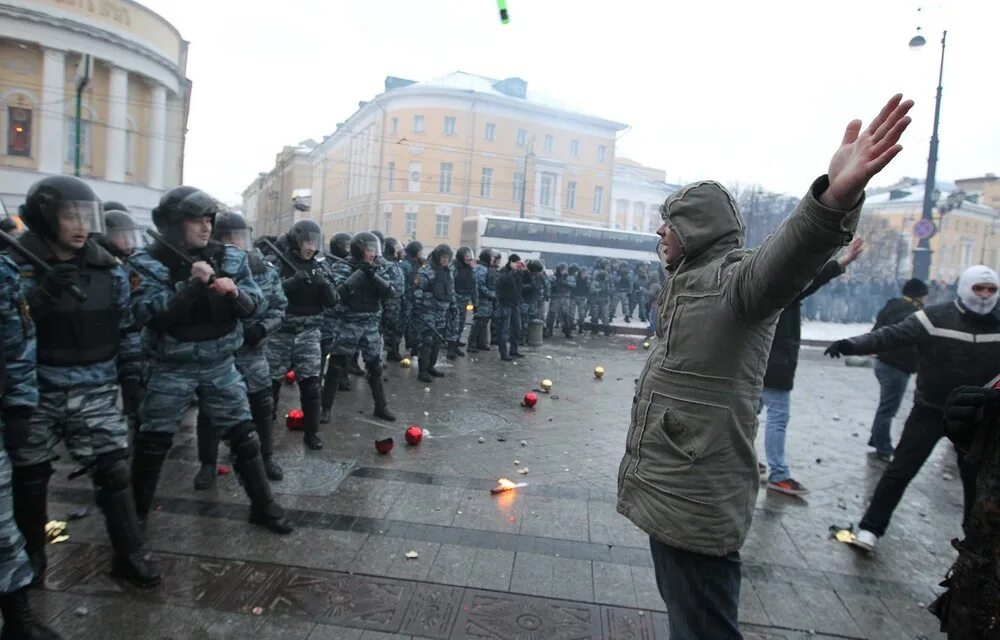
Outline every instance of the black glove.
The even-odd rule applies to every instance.
[[[824,354],[832,358],[838,358],[842,355],[854,355],[854,348],[850,340],[842,339],[833,343],[825,350]]]
[[[12,451],[26,444],[30,433],[30,423],[32,412],[31,407],[14,407],[3,411],[4,435],[4,443],[5,447],[8,451]]]
[[[312,279],[310,274],[306,271],[302,270],[297,272],[292,276],[283,280],[282,283],[283,287],[287,290],[294,290],[311,283]]]
[[[62,291],[67,289],[76,284],[76,274],[79,272],[77,266],[69,264],[59,264],[53,266],[51,271],[46,274],[41,282],[41,286],[45,292],[52,298],[57,300],[61,295]]]
[[[141,378],[137,375],[128,375],[120,377],[119,382],[122,396],[123,412],[126,416],[137,416],[138,410],[145,393]]]
[[[362,268],[358,268],[345,279],[342,284],[351,294],[356,291],[361,287],[365,285],[365,280],[369,278],[374,272],[370,268],[367,272]]]
[[[949,396],[945,406],[944,430],[948,438],[952,440],[960,450],[965,450],[971,445],[976,427],[975,422],[983,408],[1000,406],[1000,391],[990,388],[971,386],[962,386],[953,390]]]
[[[266,335],[266,330],[264,326],[258,323],[245,328],[244,333],[244,344],[249,347],[255,347],[263,340]]]

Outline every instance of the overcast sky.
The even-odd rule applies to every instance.
[[[925,6],[910,0],[771,1],[555,0],[508,0],[511,22],[501,25],[495,0],[291,0],[264,3],[229,0],[140,0],[172,22],[190,43],[188,73],[193,85],[184,179],[233,204],[258,173],[270,169],[281,146],[312,137],[319,140],[381,89],[388,74],[422,81],[458,70],[499,78],[519,75],[538,90],[597,115],[631,125],[620,136],[617,154],[666,170],[668,181],[681,182],[710,177],[726,182],[758,183],[770,190],[799,194],[823,171],[851,117],[871,118],[890,94],[900,91],[917,101],[902,153],[876,182],[885,184],[905,175],[924,178],[931,129],[942,29],[948,28],[938,179],[953,179],[1000,171],[1000,85],[995,78],[1000,55],[1000,1],[956,0]],[[907,48],[919,22],[929,43],[921,52]]]

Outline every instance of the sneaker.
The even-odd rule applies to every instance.
[[[767,482],[767,489],[793,496],[801,496],[809,493],[808,489],[792,478],[788,478],[777,482]]]
[[[767,467],[765,464],[761,463],[758,462],[757,469],[758,467],[758,472],[760,476],[763,476],[767,474]]]
[[[873,532],[864,529],[860,529],[857,534],[853,543],[854,545],[859,547],[868,552],[873,552],[878,538]]]

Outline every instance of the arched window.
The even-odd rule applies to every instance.
[[[19,89],[11,89],[0,96],[1,117],[5,118],[3,125],[4,135],[4,153],[9,156],[31,158],[33,154],[33,142],[35,111],[35,107],[38,103],[36,98],[28,91]]]
[[[92,130],[93,118],[91,109],[84,104],[81,109],[80,128],[80,166],[90,166],[91,162]],[[66,116],[66,147],[65,162],[71,165],[75,164],[77,138],[76,137],[76,120],[75,113],[71,113]]]

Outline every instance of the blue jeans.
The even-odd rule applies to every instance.
[[[522,331],[521,314],[519,308],[514,306],[501,305],[499,308],[500,318],[499,345],[500,356],[503,356],[518,353],[518,341],[522,335]]]
[[[877,359],[874,365],[874,373],[880,385],[880,396],[879,405],[872,424],[869,446],[875,447],[877,453],[890,455],[894,453],[891,435],[891,423],[900,406],[907,387],[910,375]]]
[[[667,545],[650,536],[650,546],[658,589],[666,605],[671,640],[743,640],[738,625],[738,614],[741,580],[741,564],[739,552],[732,552],[724,556],[710,556],[682,550]]]
[[[790,478],[790,471],[785,460],[785,447],[786,431],[790,415],[790,391],[764,387],[762,401],[767,410],[765,433],[765,454],[769,471],[768,482],[778,482]]]

